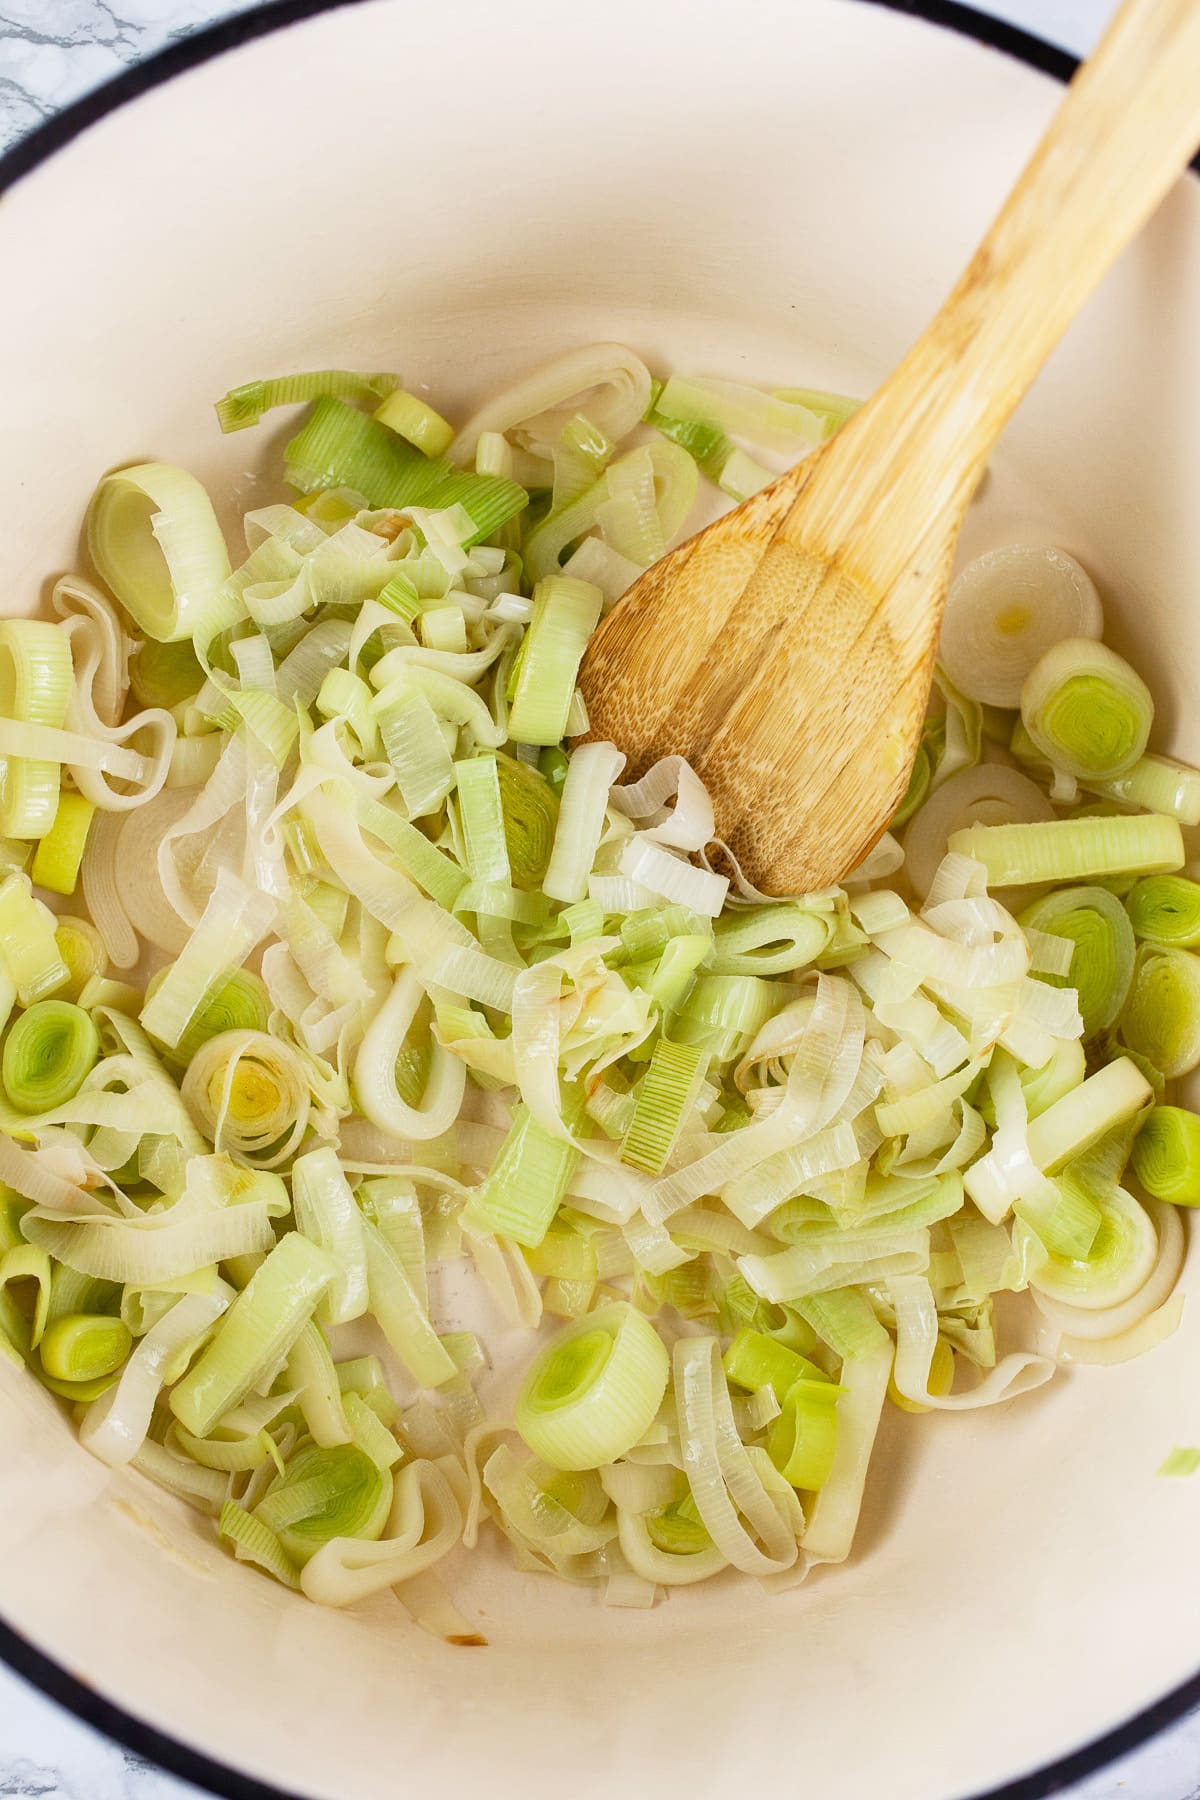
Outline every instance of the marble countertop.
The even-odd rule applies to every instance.
[[[199,26],[243,9],[247,0],[0,0],[0,149],[90,87]],[[0,1667],[0,1800],[187,1800],[199,1791],[165,1775],[111,1744]],[[1071,1800],[1200,1800],[1200,1713],[1196,1713],[1134,1754],[1071,1791]],[[1107,0],[977,0],[975,4],[1080,53],[1091,45],[1111,7]]]

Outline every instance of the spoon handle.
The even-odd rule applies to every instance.
[[[913,549],[923,542],[941,558],[998,435],[1073,317],[1180,173],[1200,139],[1200,0],[1123,0],[1094,54],[1080,69],[1035,153],[958,283],[933,321],[878,393],[843,429],[806,483],[803,464],[795,471],[809,545],[855,541],[855,574],[884,594],[912,564]]]

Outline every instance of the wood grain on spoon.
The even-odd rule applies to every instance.
[[[589,646],[581,677],[593,738],[610,739],[626,752],[631,780],[666,753],[686,755],[713,793],[717,830],[753,883],[768,893],[798,893],[831,885],[857,865],[879,838],[904,794],[927,703],[945,592],[962,518],[996,438],[1070,321],[1182,169],[1200,139],[1200,0],[1125,0],[1093,57],[1081,69],[1024,174],[941,311],[883,387],[828,443],[762,491],[649,568],[604,620]]]

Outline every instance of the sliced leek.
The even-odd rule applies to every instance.
[[[1200,1063],[1200,957],[1189,951],[1146,944],[1138,953],[1132,987],[1119,1020],[1122,1042],[1147,1060],[1169,1080],[1184,1075]]]
[[[74,1408],[84,1446],[205,1513],[231,1553],[311,1601],[340,1607],[393,1587],[418,1623],[453,1640],[474,1637],[430,1570],[490,1516],[522,1566],[601,1585],[610,1605],[637,1605],[730,1568],[780,1586],[851,1551],[884,1402],[910,1414],[983,1408],[1041,1385],[1056,1364],[996,1337],[1038,1330],[1018,1294],[1062,1334],[1057,1361],[1116,1362],[1151,1349],[1179,1325],[1185,1206],[1200,1204],[1200,1125],[1165,1084],[1200,1061],[1200,916],[1179,827],[1200,821],[1200,771],[1148,751],[1149,695],[1103,644],[1095,588],[1065,553],[1011,545],[967,567],[950,598],[931,712],[894,837],[844,887],[780,901],[728,890],[709,793],[677,756],[625,783],[619,747],[589,741],[578,669],[598,618],[683,530],[701,476],[738,498],[770,479],[763,453],[796,459],[854,410],[838,396],[651,374],[619,345],[572,352],[494,400],[460,433],[396,377],[326,369],[244,384],[219,404],[226,429],[304,402],[285,460],[296,495],[253,508],[233,572],[210,500],[185,471],[150,463],[105,477],[89,512],[92,554],[111,591],[69,575],[53,585],[48,618],[0,625],[0,1354]],[[79,892],[88,917],[56,916],[39,896]]]
[[[229,616],[222,589],[230,573],[228,554],[209,496],[196,478],[183,469],[163,463],[148,463],[126,468],[106,477],[97,489],[88,514],[88,544],[93,561],[103,580],[146,636],[164,643],[218,630]]]
[[[653,1327],[627,1303],[614,1302],[561,1331],[534,1362],[518,1396],[515,1418],[519,1432],[536,1455],[560,1469],[588,1469],[617,1460],[638,1442],[654,1419],[666,1389],[669,1372],[668,1354]]]
[[[1132,1154],[1132,1167],[1143,1188],[1156,1199],[1179,1205],[1200,1205],[1200,1117],[1189,1110],[1174,1105],[1157,1105],[1149,1114],[1134,1143]]]

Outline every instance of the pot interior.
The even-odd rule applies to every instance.
[[[97,476],[114,463],[156,456],[192,467],[234,520],[271,486],[289,418],[223,440],[209,403],[239,381],[306,366],[395,368],[453,418],[508,375],[553,351],[599,337],[628,342],[653,366],[869,393],[940,300],[1060,96],[1052,79],[924,20],[850,0],[763,0],[738,15],[710,0],[420,7],[367,0],[267,35],[153,89],[97,123],[15,186],[0,208],[0,385],[8,428],[0,439],[0,593],[5,611],[34,611],[51,577],[79,561],[78,525]],[[459,1791],[597,1795],[665,1780],[702,1797],[770,1778],[833,1800],[949,1800],[1026,1772],[1113,1728],[1195,1673],[1200,1546],[1190,1485],[1153,1477],[1172,1445],[1196,1441],[1200,1307],[1191,1305],[1177,1336],[1148,1358],[1110,1370],[1082,1369],[991,1413],[892,1419],[878,1447],[854,1560],[778,1597],[731,1579],[641,1613],[607,1612],[588,1593],[517,1573],[491,1548],[449,1566],[448,1583],[490,1647],[451,1649],[418,1632],[390,1597],[343,1614],[318,1610],[229,1561],[193,1516],[136,1476],[112,1476],[78,1447],[52,1399],[0,1366],[0,1606],[11,1625],[104,1697],[228,1766],[300,1794],[370,1800],[437,1780]],[[1079,321],[1009,430],[966,531],[964,554],[1014,538],[1059,543],[1081,559],[1100,584],[1115,645],[1133,656],[1160,703],[1154,746],[1200,760],[1200,508],[1200,188],[1185,180]]]

